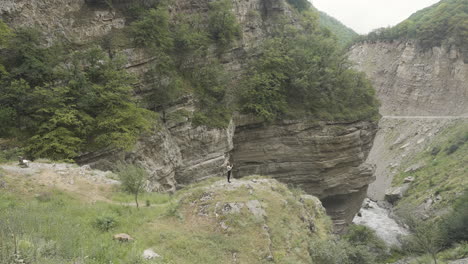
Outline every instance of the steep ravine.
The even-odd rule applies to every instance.
[[[365,225],[376,230],[377,234],[389,244],[398,245],[397,236],[407,232],[404,227],[394,224],[390,218],[396,216],[389,210],[385,210],[377,204],[384,204],[385,194],[392,186],[393,177],[400,172],[406,171],[411,173],[426,165],[417,163],[414,159],[422,152],[429,151],[432,142],[448,127],[457,122],[468,122],[468,68],[465,62],[464,54],[457,48],[444,46],[430,49],[422,49],[415,41],[394,41],[390,42],[360,43],[352,47],[348,54],[350,59],[355,62],[355,68],[366,73],[371,80],[373,84],[381,103],[380,112],[383,116],[379,123],[379,128],[369,155],[366,161],[375,165],[375,181],[369,185],[367,196],[378,203],[370,201],[364,204],[360,214],[354,218],[354,222]],[[425,196],[431,196],[431,190],[426,190]]]

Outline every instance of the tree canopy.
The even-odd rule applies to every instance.
[[[252,113],[266,120],[270,121],[288,116],[294,117],[305,116],[316,119],[331,120],[347,120],[372,119],[378,115],[377,109],[378,105],[371,85],[364,75],[351,69],[350,64],[337,46],[335,39],[328,30],[324,30],[318,25],[317,14],[311,11],[301,13],[301,28],[286,24],[279,25],[272,38],[264,42],[259,51],[259,56],[252,59],[243,87],[241,95],[241,107],[244,112]]]
[[[122,57],[111,58],[98,47],[94,47],[81,51],[71,52],[68,56],[61,46],[47,47],[41,44],[41,34],[35,29],[19,29],[7,42],[7,47],[1,50],[4,69],[0,79],[0,119],[4,125],[0,131],[2,137],[17,137],[25,143],[25,149],[30,157],[46,157],[54,159],[71,159],[83,152],[109,147],[127,149],[131,148],[141,133],[148,131],[154,118],[151,112],[138,106],[133,96],[134,77],[122,68],[125,61]]]

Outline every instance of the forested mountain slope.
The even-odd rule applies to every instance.
[[[378,40],[387,40],[410,39],[417,40],[420,45],[425,48],[430,48],[444,44],[453,45],[457,46],[465,55],[468,51],[466,43],[468,43],[468,2],[463,0],[443,0],[435,4],[419,11],[410,16],[409,18],[395,26],[390,28],[382,28],[370,33],[366,36],[361,38],[361,40],[375,41]]]
[[[324,12],[320,11],[319,12],[319,16],[320,24],[331,31],[337,38],[340,45],[344,47],[348,44],[352,42],[353,40],[359,36],[356,32],[342,23],[340,21]]]

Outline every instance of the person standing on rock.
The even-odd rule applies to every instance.
[[[226,167],[227,169],[227,179],[228,183],[232,183],[230,181],[231,173],[233,166],[233,164],[232,166],[229,162]]]

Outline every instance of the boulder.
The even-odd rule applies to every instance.
[[[134,240],[130,235],[123,233],[119,233],[121,234],[117,234],[113,236],[113,239],[121,242],[130,242]]]
[[[392,204],[401,199],[409,188],[411,184],[407,183],[405,184],[397,187],[393,187],[387,190],[385,194],[385,200]]]
[[[410,176],[408,178],[407,176],[404,180],[404,183],[410,183],[414,181],[414,177]]]
[[[160,255],[155,252],[151,249],[147,249],[143,252],[142,256],[144,259],[149,260],[161,257]]]

